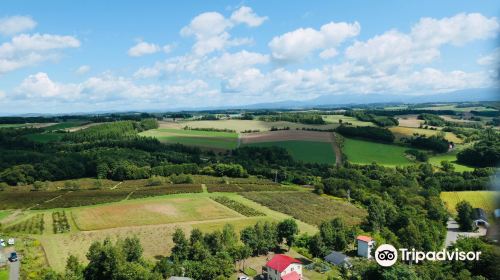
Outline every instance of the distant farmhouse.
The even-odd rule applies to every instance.
[[[375,245],[375,242],[372,237],[361,235],[357,237],[357,255],[363,257],[367,258],[371,258],[372,257],[371,252]]]
[[[266,263],[264,270],[268,280],[302,280],[302,263],[298,260],[288,256],[280,254],[276,254],[271,260]]]

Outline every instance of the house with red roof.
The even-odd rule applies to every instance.
[[[374,239],[368,236],[360,235],[358,236],[357,237],[357,255],[363,257],[367,258],[371,258],[372,257],[371,252],[375,245],[375,243]]]
[[[267,276],[267,280],[302,280],[302,263],[298,260],[289,256],[280,254],[276,254],[273,258],[266,263],[265,269]]]

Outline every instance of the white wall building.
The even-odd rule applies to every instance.
[[[375,245],[375,242],[372,237],[361,235],[357,237],[357,255],[363,257],[368,258],[372,258],[371,252]]]

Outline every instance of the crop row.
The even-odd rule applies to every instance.
[[[6,228],[6,231],[11,232],[25,233],[34,234],[42,234],[44,230],[44,214],[36,214],[30,218],[15,224]]]
[[[174,185],[169,185],[146,187],[141,188],[132,193],[130,197],[131,199],[148,197],[155,196],[175,194],[184,193],[197,193],[202,192],[201,185],[197,184],[176,184]]]
[[[259,216],[264,216],[265,214],[248,206],[237,201],[236,201],[224,196],[221,196],[217,197],[211,197],[211,199],[243,215],[248,217]]]
[[[57,211],[52,213],[53,226],[53,230],[55,234],[60,233],[69,232],[70,230],[70,226],[65,211]]]
[[[366,215],[366,211],[346,202],[333,199],[329,197],[325,197],[307,192],[269,192],[264,194],[256,192],[247,192],[240,194],[243,196],[258,203],[268,207],[273,210],[284,213],[304,222],[314,225],[319,225],[323,222],[338,217],[342,218],[347,224],[354,225],[360,224]]]
[[[209,192],[243,192],[266,191],[283,191],[287,190],[287,187],[283,187],[279,185],[271,184],[207,184],[207,188]]]

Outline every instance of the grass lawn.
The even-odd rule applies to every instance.
[[[446,207],[451,213],[455,214],[456,212],[455,208],[456,204],[463,200],[467,201],[475,208],[483,208],[489,216],[496,209],[495,204],[495,200],[498,202],[500,199],[500,192],[496,191],[459,191],[457,192],[441,192],[440,196]]]
[[[128,201],[106,205],[76,209],[72,211],[73,217],[79,229],[84,230],[93,230],[120,227],[175,223],[191,221],[209,220],[241,217],[241,215],[207,198],[164,198],[156,198],[141,200]]]
[[[221,149],[232,149],[236,148],[238,144],[237,139],[239,134],[228,132],[206,131],[188,130],[178,129],[160,128],[142,132],[140,135],[154,137],[163,142],[172,143],[177,143],[190,146],[196,146]]]
[[[8,280],[9,278],[9,273],[7,269],[8,268],[0,268],[0,280]]]
[[[293,140],[291,141],[286,141],[268,142],[248,144],[249,146],[268,147],[276,146],[277,147],[281,147],[287,150],[294,159],[310,163],[318,163],[335,164],[336,159],[334,150],[333,149],[332,143],[323,142],[305,141],[297,141]]]
[[[0,210],[0,221],[12,213],[11,212],[10,210]]]
[[[440,167],[442,161],[449,161],[455,167],[455,171],[461,172],[466,171],[472,171],[475,169],[474,168],[463,165],[457,163],[457,156],[456,158],[457,151],[453,152],[437,155],[429,158],[429,163],[435,166]]]
[[[404,152],[410,148],[395,145],[385,144],[355,139],[345,138],[344,143],[343,151],[347,156],[348,161],[359,164],[370,164],[375,161],[379,164],[387,166],[395,166],[411,164],[412,162],[406,157]]]

